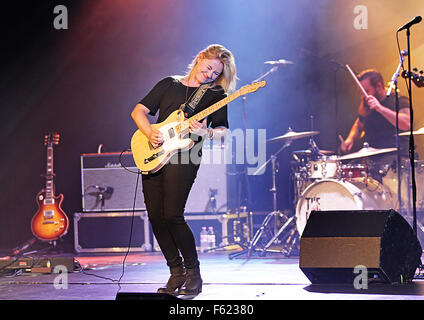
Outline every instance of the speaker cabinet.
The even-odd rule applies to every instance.
[[[359,275],[353,272],[356,266],[365,266],[368,273],[368,277],[386,282],[393,283],[412,280],[416,270],[421,263],[422,248],[413,230],[404,218],[394,210],[376,210],[368,211],[312,211],[300,240],[300,259],[299,264],[302,271],[313,284],[320,283],[348,283],[353,284],[355,277]]]
[[[131,152],[126,152],[121,155],[121,153],[81,154],[81,171],[82,193],[82,212],[129,211],[133,210],[134,204],[134,198],[136,190],[137,174],[137,168],[134,162]],[[137,193],[136,196],[135,210],[145,210],[146,208],[142,191],[142,176],[138,177]]]
[[[129,246],[132,252],[152,251],[150,226],[148,220],[147,212],[123,212],[92,212],[84,213],[76,212],[73,217],[74,221],[74,248],[77,253],[102,252],[126,252]],[[131,243],[129,242],[131,237]]]

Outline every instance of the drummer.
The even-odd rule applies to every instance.
[[[362,140],[368,143],[370,147],[379,149],[396,147],[396,101],[394,93],[387,97],[381,73],[373,69],[368,69],[363,71],[358,75],[358,79],[369,97],[365,97],[361,92],[362,97],[358,111],[358,115],[346,139],[339,135],[339,138],[341,142],[340,147],[342,153],[351,153],[355,147],[363,148],[363,146],[355,145]],[[399,95],[399,108],[398,123],[399,131],[401,132],[410,130],[410,119],[409,100],[407,97]],[[399,137],[399,144],[401,155],[408,156],[408,140],[403,137]]]

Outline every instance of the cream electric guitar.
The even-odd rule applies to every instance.
[[[162,168],[174,154],[180,150],[188,150],[195,144],[192,140],[188,138],[189,128],[189,120],[200,121],[242,95],[255,92],[260,88],[266,86],[266,81],[262,81],[244,86],[232,94],[200,112],[188,119],[184,117],[183,111],[177,110],[170,114],[165,121],[156,124],[152,124],[152,127],[160,131],[163,136],[163,141],[161,145],[157,146],[153,146],[145,135],[139,129],[134,133],[131,140],[131,147],[133,156],[135,163],[140,170],[142,174],[147,174],[156,172]]]

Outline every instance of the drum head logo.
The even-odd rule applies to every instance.
[[[320,197],[314,196],[316,197],[309,197],[305,198],[306,202],[306,218],[309,219],[310,213],[313,211],[319,211],[321,210],[320,203]]]

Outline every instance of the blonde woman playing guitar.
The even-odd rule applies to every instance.
[[[170,76],[159,81],[151,90],[135,107],[131,115],[138,128],[132,139],[131,144],[135,162],[143,173],[142,178],[143,191],[149,218],[153,231],[170,270],[171,275],[165,287],[157,289],[159,293],[187,295],[196,295],[202,291],[202,281],[193,233],[184,218],[184,210],[186,201],[197,174],[200,161],[192,161],[190,159],[201,158],[200,149],[192,146],[202,144],[205,139],[225,135],[228,126],[227,107],[226,102],[232,100],[226,95],[235,89],[236,75],[236,67],[233,54],[223,46],[213,44],[200,51],[189,66],[187,74],[183,76]],[[159,112],[157,124],[151,124],[146,114],[154,115]],[[198,90],[204,93],[193,107],[193,99],[196,100]],[[184,156],[191,161],[185,162],[177,160]],[[183,139],[183,134],[188,134],[190,139]],[[170,148],[177,151],[170,152]]]

